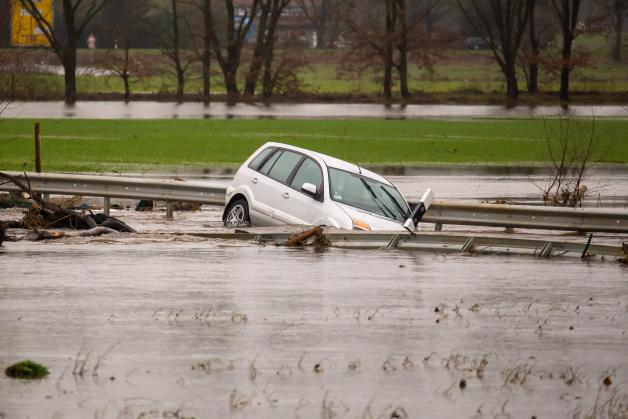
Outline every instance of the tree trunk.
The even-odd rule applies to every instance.
[[[65,103],[71,105],[75,103],[77,94],[76,85],[76,44],[69,46],[67,51],[63,58],[64,75],[65,87]]]
[[[389,100],[392,98],[392,50],[389,55],[388,53],[384,62],[384,78],[383,93],[385,98]]]
[[[178,66],[177,71],[177,89],[176,98],[179,103],[183,102],[184,95],[185,79],[184,73],[183,69]]]
[[[322,26],[324,25],[319,25],[316,30],[316,48],[319,49],[323,49],[325,48],[326,38],[326,29]]]
[[[504,74],[506,78],[507,88],[507,99],[508,105],[512,106],[516,104],[518,100],[519,94],[518,82],[516,74],[516,68],[514,60],[511,62],[507,62]]]
[[[573,38],[571,34],[564,34],[563,45],[561,78],[560,91],[560,100],[564,102],[568,102],[569,100],[570,78],[571,64],[571,54],[572,50]]]
[[[130,93],[129,76],[128,72],[124,71],[121,76],[123,80],[124,86],[124,98],[126,104],[130,101]]]
[[[125,93],[124,94],[125,103],[128,103],[130,100],[130,87],[129,83],[130,75],[129,71],[130,57],[130,40],[127,32],[125,35],[124,44],[124,67],[121,76],[123,80]]]
[[[317,43],[316,48],[318,49],[322,49],[326,48],[326,36],[328,8],[328,0],[321,0],[320,11],[318,18],[318,24],[316,30],[316,39]]]
[[[530,0],[529,7],[530,7],[529,28],[529,38],[531,53],[531,57],[528,57],[528,70],[529,74],[528,81],[528,93],[535,95],[538,91],[538,80],[540,49],[540,36],[537,36],[536,29],[535,13],[536,9],[536,0]]]
[[[262,95],[264,100],[269,100],[271,97],[273,92],[274,86],[272,70],[272,64],[274,53],[274,48],[270,48],[267,52],[265,58],[264,66],[263,85],[263,91]]]
[[[528,92],[531,94],[537,94],[538,92],[538,75],[539,69],[538,62],[533,62],[529,64],[529,75]]]
[[[400,90],[402,98],[409,99],[411,96],[408,85],[407,64],[407,56],[405,51],[401,53],[400,64],[398,68],[400,80]]]
[[[203,3],[204,31],[203,46],[202,67],[203,89],[203,102],[206,106],[210,102],[211,80],[210,68],[211,62],[211,36],[209,32],[212,24],[211,17],[211,0],[205,0]]]
[[[175,66],[175,70],[177,78],[177,88],[176,99],[178,103],[183,102],[185,81],[185,72],[181,64],[180,49],[180,45],[181,39],[179,29],[178,11],[177,6],[178,0],[171,0],[173,32],[173,59]]]
[[[617,22],[615,22],[614,29],[614,39],[613,46],[612,59],[616,62],[620,62],[622,57],[622,39],[623,21],[623,17],[621,14],[616,17]]]
[[[386,25],[385,42],[386,42],[384,54],[384,85],[383,87],[384,97],[388,100],[392,99],[392,86],[393,52],[392,38],[394,31],[394,15],[395,5],[392,3],[396,0],[386,0]]]
[[[264,59],[264,70],[263,93],[263,97],[265,100],[269,100],[273,93],[275,81],[273,78],[272,64],[274,59],[274,49],[276,38],[275,34],[279,19],[283,10],[283,7],[277,7],[275,3],[271,13],[270,23],[266,37],[265,47],[266,47]]]
[[[232,99],[236,98],[239,92],[238,89],[236,76],[234,72],[230,70],[226,70],[224,73],[224,77],[225,85],[227,93]]]
[[[556,10],[560,11],[561,21],[561,29],[563,37],[562,58],[561,82],[560,93],[560,100],[567,103],[569,100],[570,79],[572,48],[578,22],[581,0],[561,0],[559,8],[554,2]],[[557,0],[551,0],[555,2]]]
[[[398,48],[400,56],[400,59],[398,68],[400,80],[400,90],[402,98],[409,99],[411,95],[408,86],[408,67],[407,63],[408,45],[408,31],[406,17],[406,7],[405,0],[396,0],[399,7],[399,20],[401,28],[401,37]]]
[[[205,48],[203,54],[202,67],[203,89],[203,103],[206,105],[210,103],[211,79],[210,67],[211,61],[211,52],[209,48]]]
[[[264,58],[267,47],[267,39],[266,34],[270,5],[270,0],[262,0],[263,7],[262,5],[257,32],[256,41],[249,70],[245,79],[244,97],[250,97],[254,96],[258,78],[264,64]]]

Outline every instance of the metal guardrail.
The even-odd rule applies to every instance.
[[[516,228],[592,232],[628,233],[628,211],[617,209],[588,209],[495,204],[472,204],[464,202],[436,201],[429,208],[422,221],[438,224],[448,224]]]
[[[627,256],[626,251],[620,245],[594,244],[585,242],[532,239],[506,236],[466,235],[429,232],[413,235],[409,233],[388,232],[384,231],[370,232],[325,229],[324,234],[332,247],[337,247],[357,249],[377,249],[434,250],[447,252],[470,253],[526,253],[541,257],[548,257],[558,255],[565,255],[581,257],[583,254],[591,256],[607,256],[620,258]],[[298,230],[284,231],[280,228],[251,228],[246,229],[215,231],[189,232],[184,233],[205,238],[254,241],[262,243],[283,243],[295,234]]]
[[[588,232],[628,233],[628,211],[615,209],[580,209],[514,205],[488,204],[473,204],[465,202],[437,201],[433,202],[422,221],[439,225],[451,224],[513,228],[540,229]],[[170,202],[190,202],[223,206],[226,188],[224,184],[214,182],[184,181],[106,176],[42,173],[27,173],[33,191],[45,194],[60,194],[105,197],[105,210],[108,210],[110,198],[145,199]],[[18,191],[16,187],[10,183],[0,184],[0,191]],[[6,172],[15,176],[24,176],[17,172]]]
[[[86,175],[73,175],[50,173],[27,173],[32,190],[39,193],[46,194],[78,195],[111,198],[143,199],[170,202],[189,202],[214,205],[224,205],[226,186],[218,183],[136,178],[108,176]],[[0,184],[0,190],[9,191],[21,191],[11,183]],[[23,178],[23,173],[15,172],[5,172],[11,175]]]

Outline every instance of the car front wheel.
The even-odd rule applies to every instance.
[[[227,211],[223,220],[225,227],[233,227],[250,226],[250,221],[248,204],[246,200],[242,199],[238,199],[232,203]]]

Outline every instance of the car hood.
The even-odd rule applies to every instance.
[[[373,213],[344,204],[336,202],[336,203],[350,218],[357,219],[366,223],[371,227],[371,230],[396,231],[406,231],[402,224],[402,223],[373,214]]]

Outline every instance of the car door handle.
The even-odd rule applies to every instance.
[[[288,199],[290,195],[289,194],[288,192],[284,192],[283,194],[282,192],[282,197],[286,199]]]
[[[258,182],[258,178],[254,178],[250,180],[252,181],[251,182],[255,184],[259,183]]]

